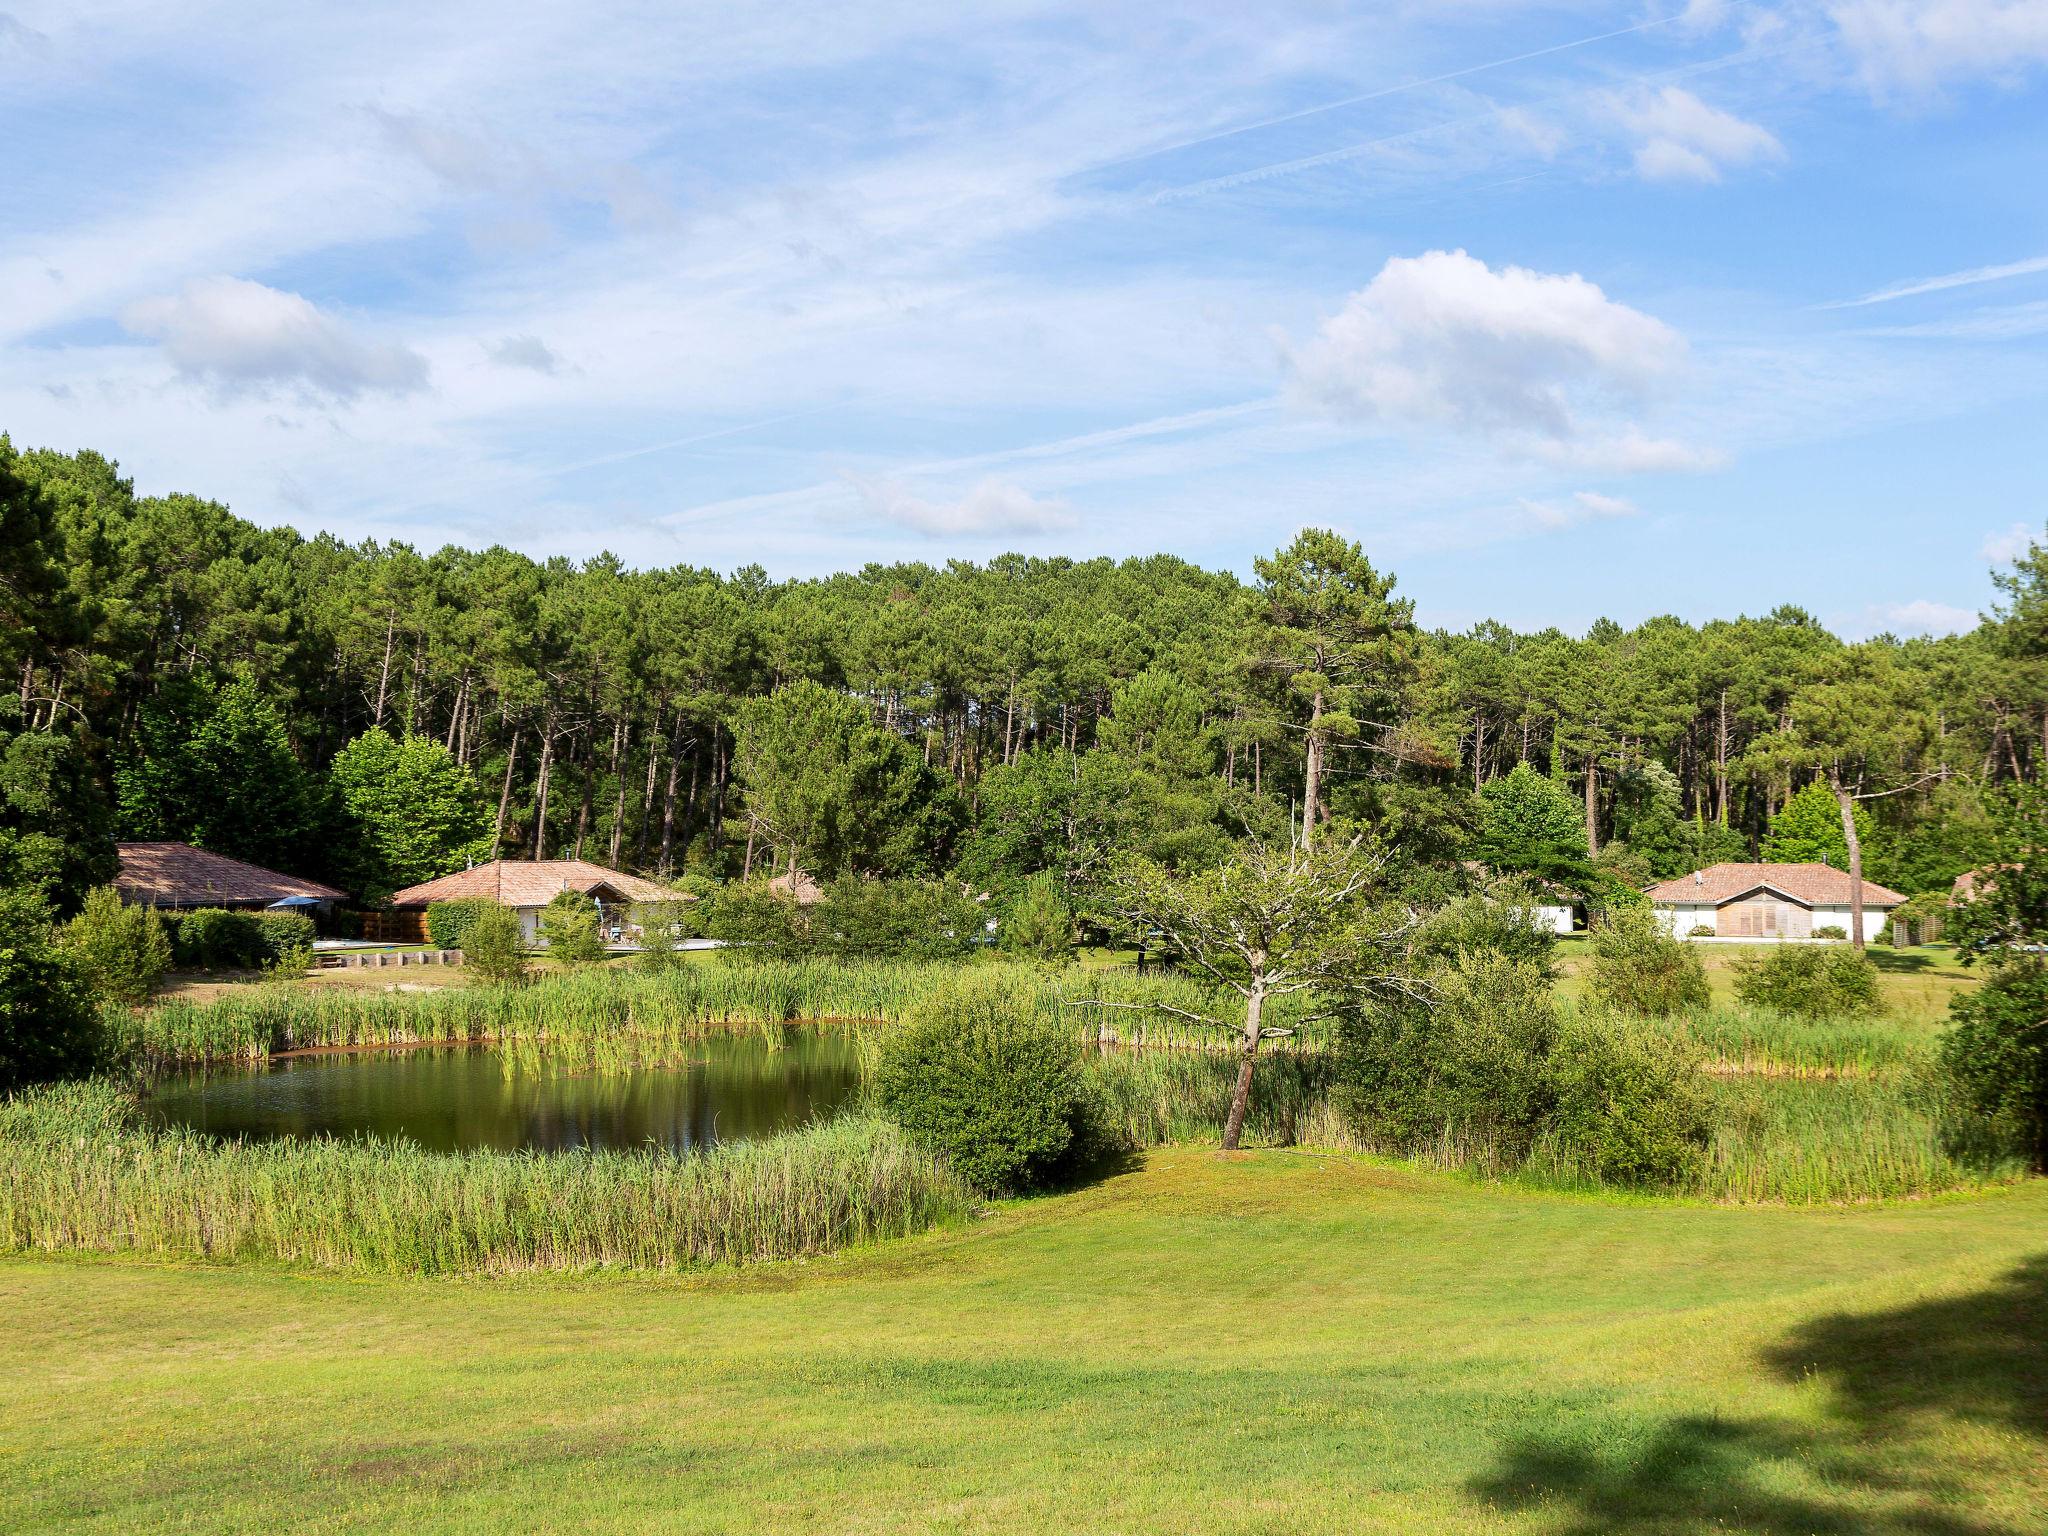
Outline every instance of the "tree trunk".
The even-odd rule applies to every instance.
[[[395,609],[390,615],[387,622],[387,637],[384,649],[378,689],[373,714],[372,727],[381,727],[386,706],[391,664],[395,640]]]
[[[1260,1037],[1263,994],[1256,989],[1248,996],[1239,1071],[1221,1141],[1221,1150],[1238,1151],[1246,1114]]]
[[[1718,819],[1721,826],[1727,827],[1729,819],[1728,772],[1727,768],[1729,739],[1727,712],[1727,694],[1724,688],[1720,693],[1716,765]]]
[[[1323,716],[1324,696],[1319,691],[1312,698],[1312,710],[1306,744],[1302,839],[1303,849],[1313,849],[1314,835],[1320,811],[1319,794],[1323,763],[1323,736],[1320,723]]]
[[[502,852],[502,843],[521,734],[519,730],[515,728],[508,750],[508,756],[494,830],[493,857],[498,857]]]
[[[555,734],[551,720],[542,725],[543,747],[537,772],[536,804],[532,859],[538,863],[545,858],[546,819]]]
[[[622,712],[617,723],[611,768],[615,783],[615,796],[609,843],[608,863],[613,869],[618,867],[622,844],[623,822],[626,805],[626,781],[623,763],[623,754],[628,741],[626,718]]]
[[[1599,850],[1597,818],[1598,803],[1597,788],[1597,757],[1589,750],[1585,763],[1584,792],[1586,832],[1589,856],[1597,857]]]
[[[1858,951],[1864,948],[1864,910],[1861,848],[1853,817],[1854,799],[1843,783],[1837,770],[1831,767],[1828,775],[1830,786],[1837,799],[1848,853],[1851,915],[1851,939]]]

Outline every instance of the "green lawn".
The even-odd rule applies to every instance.
[[[1950,998],[1982,982],[1984,971],[1962,966],[1952,945],[1928,945],[1902,949],[1873,944],[1864,951],[1879,969],[1881,993],[1890,1015],[1901,1022],[1926,1027],[1931,1034],[1946,1026]],[[1734,989],[1737,961],[1769,946],[1758,944],[1701,943],[1696,948],[1705,966],[1716,1006],[1736,1006]],[[1558,942],[1561,994],[1574,999],[1584,994],[1584,979],[1592,959],[1592,944],[1585,935],[1576,935]]]
[[[977,1225],[806,1265],[702,1278],[418,1282],[68,1260],[0,1262],[0,1530],[23,1531],[1229,1531],[1814,1532],[1978,1536],[2048,1530],[2048,1181],[1966,1199],[1815,1211],[1608,1201],[1530,1194],[1339,1157],[1171,1149],[1083,1193],[1007,1207]]]

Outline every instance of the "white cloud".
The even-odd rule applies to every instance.
[[[901,482],[849,474],[845,477],[858,491],[869,509],[887,520],[931,537],[977,534],[1023,534],[1061,531],[1075,527],[1075,520],[1063,501],[1037,498],[1014,482],[988,476],[955,501],[937,502],[912,494]]]
[[[2005,531],[1987,536],[1980,547],[1981,557],[1997,564],[2005,564],[2017,560],[2026,554],[2039,535],[2036,529],[2022,522],[2014,522]]]
[[[1603,493],[1583,490],[1574,493],[1567,501],[1523,499],[1520,504],[1523,510],[1538,527],[1547,530],[1560,530],[1588,522],[1638,516],[1640,510],[1632,501]]]
[[[507,336],[485,345],[486,356],[499,367],[525,369],[548,375],[558,374],[563,366],[560,359],[539,337],[529,334]]]
[[[1546,160],[1553,159],[1568,141],[1568,134],[1562,126],[1551,119],[1520,107],[1509,107],[1499,112],[1498,119],[1502,127]]]
[[[1875,606],[1871,611],[1872,619],[1894,632],[1931,635],[1964,633],[1978,626],[1978,614],[1953,605],[1925,599],[1918,599],[1902,603]]]
[[[360,338],[303,297],[242,279],[222,276],[191,280],[177,294],[136,301],[121,312],[121,323],[130,333],[157,341],[178,373],[211,382],[227,394],[287,385],[302,394],[347,401],[369,393],[403,395],[425,388],[429,368],[424,358],[403,345]]]
[[[2048,7],[2039,0],[1840,0],[1827,8],[1869,89],[1876,95],[1927,93],[1953,80],[1982,76],[2003,83],[2017,82],[2033,68],[2048,63]]]
[[[2048,272],[2048,256],[2037,256],[2018,261],[1977,267],[1893,285],[1856,298],[1825,306],[1829,308],[1852,308],[1884,303],[1910,297]]]
[[[1695,468],[1701,456],[1681,445],[1650,438],[1615,411],[1642,402],[1683,363],[1685,341],[1664,322],[1608,298],[1599,286],[1578,275],[1545,274],[1513,266],[1495,270],[1461,250],[1390,259],[1376,277],[1288,358],[1296,394],[1337,417],[1501,435],[1526,451],[1560,462],[1648,469]]]
[[[1649,180],[1719,181],[1724,170],[1784,158],[1783,145],[1766,129],[1705,103],[1695,95],[1676,86],[1615,101],[1614,112],[1641,140],[1634,158],[1638,174]]]

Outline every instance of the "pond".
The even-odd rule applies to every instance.
[[[772,1041],[759,1032],[716,1035],[690,1044],[679,1059],[660,1066],[604,1075],[566,1066],[510,1072],[496,1050],[478,1046],[325,1052],[286,1057],[259,1069],[174,1075],[159,1081],[150,1103],[156,1120],[226,1137],[356,1136],[404,1137],[432,1150],[700,1149],[716,1142],[766,1137],[834,1114],[854,1097],[860,1083],[856,1044],[850,1033],[791,1026]]]

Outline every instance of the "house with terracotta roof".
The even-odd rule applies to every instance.
[[[1849,873],[1824,863],[1723,863],[1650,887],[1646,893],[1661,924],[1676,937],[1693,937],[1697,929],[1710,929],[1713,937],[1744,939],[1811,939],[1819,928],[1838,927],[1847,935],[1852,922],[1852,887]],[[1871,943],[1881,938],[1891,911],[1907,899],[1901,894],[1866,880],[1862,884],[1864,940]]]
[[[118,842],[119,869],[113,885],[123,901],[172,911],[204,908],[259,909],[275,906],[324,907],[346,901],[345,893],[331,886],[177,842]]]
[[[562,891],[572,891],[590,898],[600,907],[605,935],[614,942],[626,941],[634,924],[633,909],[644,904],[681,902],[694,899],[657,882],[582,860],[493,861],[397,891],[391,901],[398,910],[423,910],[432,902],[465,898],[487,898],[518,912],[526,943],[537,944],[540,912]]]

